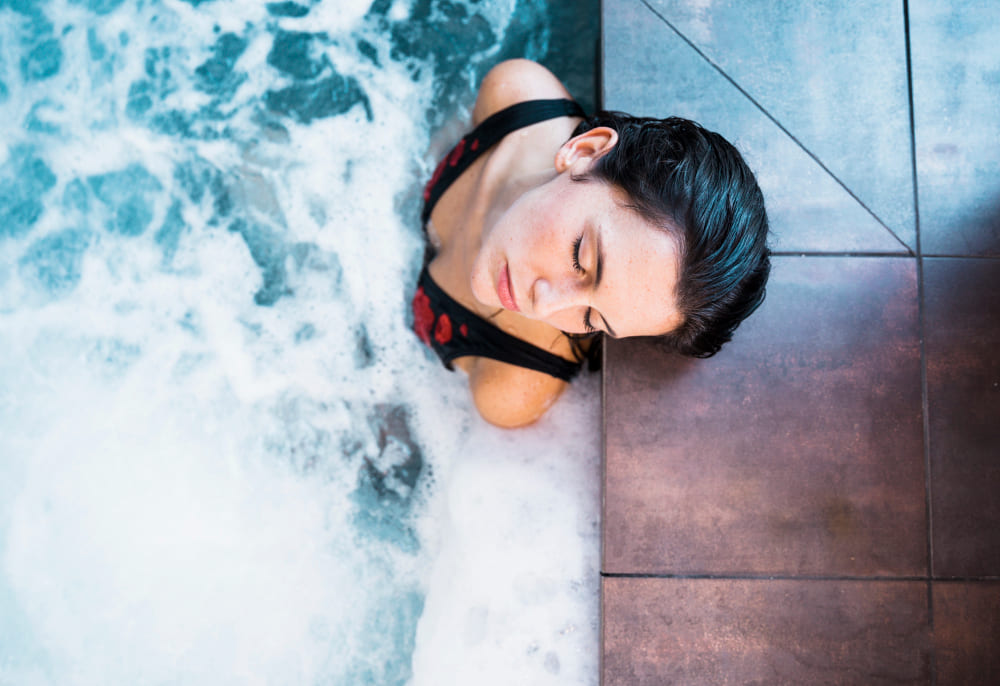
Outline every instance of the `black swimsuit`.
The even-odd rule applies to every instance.
[[[568,382],[579,370],[583,362],[572,362],[505,332],[454,300],[433,281],[429,273],[428,264],[433,257],[433,251],[428,249],[413,301],[414,329],[418,336],[436,352],[447,368],[453,369],[451,362],[458,357],[469,356],[485,357],[542,372]],[[451,184],[484,152],[510,132],[535,123],[563,116],[585,116],[581,107],[572,100],[535,100],[518,103],[490,116],[464,137],[438,165],[424,192],[425,206],[421,217],[425,227],[435,204]]]

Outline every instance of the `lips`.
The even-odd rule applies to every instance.
[[[497,292],[502,306],[506,309],[516,312],[520,311],[514,296],[510,280],[508,265],[505,263],[500,272],[498,281]]]

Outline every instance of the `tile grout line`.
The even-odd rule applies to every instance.
[[[941,258],[954,259],[971,260],[988,261],[993,260],[995,261],[1000,260],[1000,255],[995,254],[975,255],[950,254],[946,253],[927,253],[925,252],[920,254],[921,259],[926,258]]]
[[[927,381],[926,336],[923,260],[920,223],[917,166],[915,136],[915,119],[908,0],[903,0],[903,8],[906,54],[908,99],[909,103],[909,120],[914,214],[916,223],[918,320],[921,368],[922,425],[925,468],[925,491],[927,514],[927,534],[928,578],[934,578],[933,554],[931,483]]]
[[[837,581],[878,582],[990,583],[1000,582],[1000,576],[979,576],[930,578],[925,575],[869,575],[829,575],[746,573],[665,573],[643,572],[601,572],[602,579],[635,579],[684,580],[747,581],[815,581],[820,582]]]
[[[928,621],[931,638],[929,653],[930,685],[937,686],[937,660],[936,643],[933,639],[935,624],[934,601],[934,576],[933,511],[927,368],[925,293],[924,268],[921,233],[915,125],[915,110],[909,6],[909,0],[902,0],[906,64],[913,197],[917,258],[916,262],[918,318],[923,449],[925,481],[927,580],[927,603]]]
[[[856,202],[878,222],[899,244],[903,246],[911,257],[915,256],[912,248],[908,245],[834,173],[822,161],[782,124],[747,91],[743,88],[717,64],[712,60],[662,14],[649,4],[649,0],[638,0],[660,20],[747,99],[768,119],[776,126],[805,153]]]
[[[770,255],[780,257],[857,257],[914,259],[918,256],[912,253],[871,252],[833,251],[773,250]],[[1000,261],[1000,255],[968,255],[954,254],[920,253],[920,259],[930,258],[935,259],[956,259],[982,261]]]
[[[606,396],[607,378],[607,345],[602,342],[600,353],[600,381],[601,435],[599,525],[599,544],[597,570],[598,593],[597,670],[598,686],[605,686],[605,631],[606,630],[603,574],[605,563],[604,551],[605,533],[606,464],[607,428],[606,416],[607,404]],[[598,62],[595,66],[595,104],[598,109],[605,109],[605,88],[604,67],[606,63],[605,54],[606,41],[604,35],[604,0],[598,0],[598,21],[596,54]]]
[[[777,257],[815,257],[819,258],[828,257],[890,258],[895,259],[913,259],[916,257],[911,253],[894,253],[872,252],[853,252],[849,251],[835,252],[799,251],[771,251],[771,255]]]

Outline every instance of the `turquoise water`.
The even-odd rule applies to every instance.
[[[0,409],[0,684],[219,683],[425,684],[596,683],[599,414],[596,378],[582,380],[538,427],[507,433],[488,427],[469,409],[463,377],[443,370],[409,331],[408,299],[420,262],[419,193],[438,152],[457,137],[481,74],[504,56],[544,59],[590,107],[596,2],[549,7],[539,2],[392,0],[257,3],[216,0],[0,0]]]

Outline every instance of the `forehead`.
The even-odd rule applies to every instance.
[[[614,192],[617,201],[599,228],[599,238],[604,255],[604,277],[599,298],[599,309],[619,337],[662,335],[678,327],[683,322],[677,306],[677,289],[680,264],[678,243],[672,232],[665,227],[649,221],[631,208]]]

